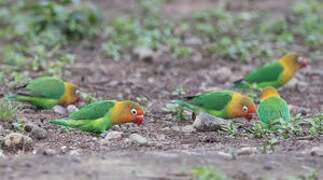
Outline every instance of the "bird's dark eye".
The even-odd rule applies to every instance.
[[[303,62],[303,57],[301,55],[300,58],[299,56],[297,60],[298,62],[298,63],[302,64]]]
[[[136,109],[132,109],[131,112],[132,114],[136,115],[137,114],[137,110]]]
[[[243,106],[242,110],[245,112],[248,112],[248,107],[247,106]]]

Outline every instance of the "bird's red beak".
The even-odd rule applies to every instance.
[[[301,65],[301,68],[305,68],[307,65],[307,61],[308,60],[304,59]]]
[[[144,111],[140,112],[139,111],[134,122],[135,123],[139,126],[142,124],[144,117]]]
[[[77,96],[76,101],[76,103],[80,102],[82,99],[82,97],[81,96]]]
[[[253,113],[248,113],[245,117],[248,122],[250,122],[251,121],[253,117]]]
[[[253,118],[253,113],[256,113],[256,108],[250,108],[247,115],[245,117],[249,123]]]

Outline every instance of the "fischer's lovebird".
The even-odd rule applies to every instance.
[[[5,99],[23,102],[27,102],[39,108],[49,109],[57,105],[62,105],[66,106],[67,105],[72,104],[81,100],[80,92],[78,86],[70,83],[65,82],[59,79],[52,77],[42,77],[33,80],[23,86],[17,88],[13,95],[6,96]]]
[[[260,119],[263,123],[270,124],[271,124],[276,120],[280,118],[281,118],[285,121],[289,121],[290,119],[290,112],[288,106],[288,105],[284,99],[280,98],[280,96],[275,88],[271,87],[267,87],[263,89],[263,92],[261,97],[261,101],[258,107],[258,115]]]
[[[79,130],[90,132],[96,135],[99,135],[109,129],[115,125],[120,125],[126,123],[135,123],[139,126],[142,122],[145,113],[141,106],[134,102],[130,101],[122,101],[106,100],[102,100],[104,101],[95,102],[91,104],[85,106],[78,111],[70,114],[67,119],[62,119],[50,121],[52,123],[69,127],[76,128],[81,129]]]
[[[234,118],[243,117],[250,121],[252,118],[252,113],[256,113],[256,107],[252,99],[239,93],[232,91],[218,91],[190,97],[187,97],[181,100],[173,100],[173,102],[182,106],[196,113],[203,111],[211,115],[225,119],[230,119]]]
[[[296,53],[292,53],[287,55],[286,55],[279,60],[265,65],[252,72],[244,77],[244,78],[234,82],[233,88],[248,88],[248,84],[253,84],[255,83],[258,87],[263,88],[268,86],[272,86],[273,87],[278,88],[284,85],[292,79],[295,75],[298,70],[307,66],[307,62],[303,55]]]

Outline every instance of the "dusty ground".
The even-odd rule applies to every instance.
[[[309,155],[308,150],[312,148],[323,144],[322,138],[310,140],[301,140],[294,138],[280,142],[275,149],[275,154],[265,154],[259,153],[249,156],[239,156],[237,160],[218,154],[218,152],[226,152],[233,148],[238,149],[244,147],[261,147],[266,140],[250,138],[224,136],[217,132],[199,132],[187,133],[178,129],[194,121],[179,122],[174,120],[160,109],[173,98],[170,92],[177,88],[187,88],[188,96],[213,90],[228,88],[233,81],[240,78],[246,73],[263,64],[258,61],[250,65],[209,58],[196,60],[194,56],[175,60],[169,55],[163,55],[150,62],[144,62],[134,58],[130,61],[124,60],[117,62],[107,59],[102,59],[98,50],[91,51],[84,48],[86,41],[76,46],[73,51],[77,56],[76,63],[67,67],[73,74],[71,81],[80,85],[82,91],[91,94],[99,99],[136,100],[136,97],[148,97],[148,102],[143,104],[148,111],[142,126],[128,125],[111,129],[123,132],[121,140],[113,140],[107,144],[102,143],[102,138],[93,136],[87,133],[74,130],[67,132],[63,132],[61,127],[47,123],[52,119],[62,117],[49,110],[25,110],[19,113],[18,118],[38,125],[48,130],[48,137],[43,140],[34,140],[33,151],[15,154],[6,153],[6,158],[0,161],[0,171],[3,179],[72,179],[76,177],[80,179],[191,179],[191,167],[197,165],[211,165],[222,170],[235,179],[253,179],[270,177],[274,179],[282,179],[290,175],[297,176],[303,172],[307,172],[307,167],[319,169],[319,177],[323,179],[323,158]],[[307,83],[305,90],[293,87],[281,89],[281,96],[285,98],[288,103],[306,109],[308,118],[323,110],[322,91],[323,87],[322,74],[310,73],[322,71],[323,62],[309,61],[315,63],[299,73],[298,79]],[[133,1],[113,1],[112,5],[101,1],[94,1],[101,8],[106,10],[110,8],[115,11],[119,8],[124,12],[131,11]],[[141,146],[127,142],[128,138],[131,133],[137,133],[147,138],[149,146]],[[224,82],[218,79],[217,70],[224,66],[232,69],[232,75]],[[165,12],[177,12],[175,7],[182,7],[183,1],[169,3],[165,8]],[[233,8],[265,8],[257,3],[240,6],[238,2]],[[214,2],[203,1],[196,9],[206,9],[215,4]],[[185,6],[178,13],[185,15],[193,11],[192,7]],[[54,156],[41,155],[49,149],[55,150]],[[267,6],[271,9],[276,9],[272,1],[266,1]],[[101,44],[99,39],[94,39],[93,44],[99,47]],[[286,7],[286,3],[280,3],[279,8]],[[4,122],[0,122],[4,127],[8,127]],[[5,87],[4,91],[8,93],[9,89]],[[296,109],[291,115],[297,114]]]

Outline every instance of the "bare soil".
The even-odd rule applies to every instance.
[[[99,99],[136,100],[136,97],[148,97],[148,102],[143,104],[148,112],[141,127],[130,124],[112,128],[112,130],[123,132],[123,139],[113,140],[107,144],[102,144],[102,137],[95,137],[88,133],[75,130],[64,132],[60,126],[49,124],[48,121],[66,115],[59,115],[50,110],[31,110],[27,108],[18,114],[18,119],[34,123],[47,130],[49,136],[43,140],[33,140],[33,151],[16,153],[5,152],[6,157],[0,160],[1,179],[168,179],[192,179],[190,167],[198,165],[211,165],[227,174],[235,179],[257,179],[262,178],[283,179],[288,176],[297,176],[308,171],[307,167],[319,169],[319,179],[323,177],[323,157],[312,156],[307,152],[313,147],[323,145],[322,137],[306,140],[291,138],[280,142],[275,148],[275,153],[265,153],[259,152],[249,156],[240,156],[235,160],[218,152],[227,152],[231,149],[239,149],[243,147],[260,147],[268,140],[252,138],[224,136],[218,132],[199,132],[187,133],[177,129],[193,123],[193,121],[176,121],[160,109],[173,99],[171,92],[177,88],[187,88],[188,96],[220,89],[228,89],[234,80],[238,79],[248,72],[262,65],[260,61],[250,64],[243,64],[241,60],[235,62],[212,58],[202,58],[198,60],[192,56],[187,58],[175,59],[169,54],[165,54],[149,62],[141,61],[133,57],[130,61],[123,59],[117,62],[110,59],[105,59],[100,56],[100,50],[90,50],[84,47],[89,43],[97,47],[101,46],[101,39],[94,39],[75,45],[72,51],[77,55],[76,63],[66,68],[72,72],[72,77],[68,80],[79,85],[84,92],[91,94]],[[323,110],[323,82],[322,74],[310,73],[323,70],[323,61],[310,65],[307,69],[299,72],[298,79],[308,84],[305,90],[297,88],[286,88],[280,91],[281,95],[289,104],[303,108],[307,113],[306,117],[310,117]],[[92,2],[108,14],[109,10],[119,12],[131,12],[133,7],[133,1],[124,0],[120,1],[107,1],[97,0]],[[164,10],[167,14],[176,13],[185,16],[194,11],[193,5],[182,6],[183,1],[172,1],[166,5]],[[271,7],[275,9],[272,1],[267,0],[243,5],[235,7],[253,9]],[[148,139],[148,145],[142,146],[128,142],[127,139],[131,133],[138,133]],[[226,82],[222,82],[215,72],[222,67],[229,67],[232,71],[232,76]],[[204,1],[195,8],[204,10],[215,6],[215,1]],[[278,3],[281,11],[288,7],[288,3]],[[55,151],[54,155],[43,155],[49,148]],[[11,90],[1,82],[4,94]],[[9,128],[8,122],[0,122],[4,127]],[[40,74],[32,74],[35,78]],[[249,125],[256,123],[257,119]],[[294,111],[292,115],[298,113]]]

